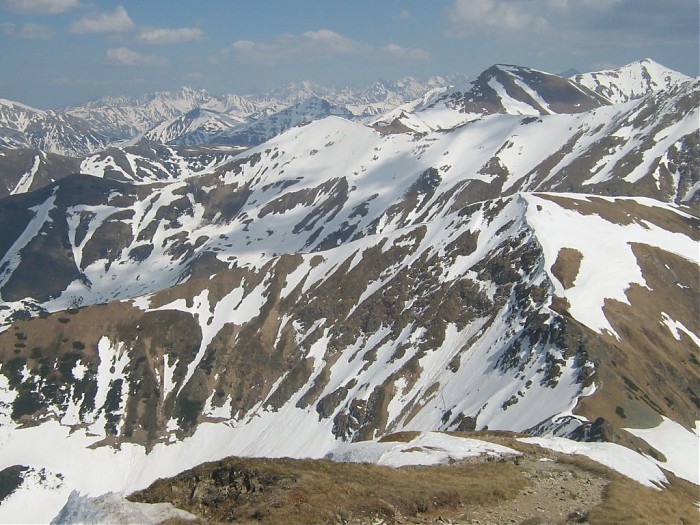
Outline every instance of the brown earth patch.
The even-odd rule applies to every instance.
[[[167,354],[169,366],[178,363],[173,378],[176,385],[181,381],[200,344],[201,336],[199,326],[190,314],[177,311],[144,312],[126,303],[117,302],[70,310],[14,323],[0,337],[0,371],[19,394],[12,407],[12,417],[18,421],[39,422],[55,413],[61,414],[69,402],[79,403],[81,417],[104,407],[95,406],[99,360],[98,343],[105,336],[121,353],[128,353],[130,362],[124,372],[129,393],[122,417],[115,414],[120,412],[118,394],[122,379],[112,382],[104,409],[107,416],[106,433],[124,440],[139,442],[149,447],[157,440],[164,425],[171,418],[175,396],[161,397],[164,361]],[[82,378],[74,376],[73,369],[79,363],[88,369]],[[21,371],[25,366],[31,375],[24,380]]]
[[[443,201],[448,202],[447,197],[450,200],[448,212],[450,213],[459,212],[462,217],[470,212],[479,211],[481,202],[498,198],[501,194],[499,185],[476,179],[465,181],[457,183],[443,194]]]
[[[389,124],[375,124],[371,126],[374,129],[383,135],[399,134],[408,133],[413,133],[416,131],[411,128],[405,125],[401,120],[401,118],[405,118],[404,114],[392,120]]]
[[[552,272],[557,279],[561,282],[565,289],[572,288],[580,269],[580,265],[583,259],[583,254],[574,248],[565,248],[560,249],[555,262],[551,268]]]
[[[420,435],[420,432],[414,431],[402,431],[386,435],[379,439],[379,442],[383,443],[388,442],[402,442],[407,443],[411,441]]]

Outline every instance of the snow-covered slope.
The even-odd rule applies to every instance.
[[[23,129],[29,126],[33,118],[42,113],[42,111],[19,103],[3,99],[0,99],[0,124],[3,128],[12,129]]]
[[[447,130],[492,114],[501,114],[527,116],[582,113],[608,104],[607,100],[585,87],[570,80],[534,69],[518,66],[499,64],[487,69],[468,85],[453,88],[436,97],[437,92],[430,93],[428,97],[413,104],[401,106],[371,121],[374,126],[390,129],[423,131],[440,129]]]
[[[180,180],[210,170],[215,166],[234,157],[241,148],[229,147],[193,147],[163,144],[145,141],[139,144],[117,148],[109,148],[84,158],[80,162],[79,173],[138,184],[145,184],[162,181]]]
[[[18,194],[23,193],[44,187],[61,178],[80,171],[80,161],[76,158],[66,157],[34,149],[11,149],[4,151],[0,151],[0,197],[12,194]]]
[[[458,108],[461,112],[478,114],[501,113],[519,115],[538,115],[558,113],[578,113],[598,107],[604,104],[603,100],[594,93],[562,77],[522,66],[504,65],[496,65],[486,70],[472,82],[470,90],[466,93],[454,92],[449,94],[446,101],[447,105]]]
[[[196,516],[176,508],[166,503],[153,505],[129,502],[117,494],[109,493],[92,498],[74,492],[70,494],[67,503],[51,521],[51,525],[96,524],[112,524],[155,525],[175,519],[185,522],[197,520]]]
[[[203,90],[183,88],[176,92],[160,92],[140,97],[113,97],[70,108],[63,112],[37,110],[11,101],[0,101],[0,145],[3,149],[36,148],[63,155],[78,156],[97,152],[107,147],[136,142],[143,137],[165,143],[195,144],[225,140],[256,144],[298,123],[309,121],[315,112],[317,116],[333,114],[354,118],[375,117],[375,122],[385,126],[391,122],[416,130],[423,127],[448,129],[484,114],[497,113],[528,115],[581,112],[610,102],[617,103],[638,98],[652,91],[670,88],[689,79],[647,59],[615,70],[577,75],[570,80],[529,68],[503,65],[494,66],[475,79],[469,88],[452,88],[437,101],[435,96],[453,86],[463,86],[464,77],[434,77],[422,83],[410,77],[392,82],[378,82],[364,89],[333,89],[303,81],[262,95],[234,95],[214,96]],[[428,105],[433,108],[431,121],[414,122],[412,115],[420,108]],[[335,110],[318,111],[319,99],[327,101]],[[306,112],[305,118],[287,116]],[[246,123],[248,131],[236,130]]]
[[[261,98],[266,99],[284,101],[286,105],[294,104],[308,98],[320,98],[326,100],[335,105],[344,107],[356,117],[366,117],[382,114],[395,108],[400,105],[411,102],[422,97],[430,91],[447,89],[451,85],[464,83],[465,78],[459,74],[445,77],[439,76],[432,77],[425,81],[420,81],[412,77],[407,77],[394,81],[378,81],[364,88],[330,88],[307,81],[292,83],[282,88],[273,90],[264,94]]]
[[[231,131],[244,123],[251,124],[260,120],[259,129],[250,132],[249,138],[255,136],[258,143],[272,136],[269,131],[281,127],[268,124],[268,117],[281,112],[300,114],[306,112],[306,119],[295,118],[300,122],[308,122],[319,105],[319,99],[327,100],[337,109],[322,115],[336,114],[353,117],[381,113],[421,96],[428,90],[446,86],[448,81],[440,76],[423,83],[408,77],[396,82],[378,82],[365,89],[334,89],[307,82],[293,84],[264,94],[243,96],[235,94],[215,96],[201,89],[183,88],[176,92],[159,92],[141,97],[110,97],[94,101],[84,106],[69,108],[67,114],[91,122],[96,131],[109,138],[111,146],[123,141],[133,142],[141,137],[166,143],[193,144],[201,143],[212,137],[219,141],[218,132]],[[283,113],[278,119],[285,120]]]

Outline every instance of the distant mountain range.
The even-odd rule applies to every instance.
[[[697,472],[690,468],[700,396],[699,328],[700,142],[698,135],[700,82],[645,59],[616,70],[562,77],[522,66],[496,64],[468,83],[402,81],[351,94],[304,85],[263,98],[218,97],[190,89],[136,99],[109,99],[61,112],[41,112],[4,100],[0,109],[0,434],[0,471],[16,482],[0,505],[0,521],[50,521],[75,490],[87,496],[143,489],[155,480],[228,455],[279,457],[352,457],[352,443],[368,458],[382,436],[405,431],[466,432],[492,430],[524,433],[542,440],[578,440],[575,451],[600,440],[625,446],[656,473],[655,482],[674,491],[676,476],[699,484]]]
[[[155,140],[167,143],[196,143],[218,141],[217,131],[225,133],[224,143],[236,142],[234,129],[248,127],[282,112],[277,118],[290,126],[299,125],[303,120],[288,119],[283,115],[304,114],[306,119],[338,114],[355,118],[379,114],[418,97],[431,90],[444,89],[460,77],[445,78],[435,77],[423,83],[408,77],[400,81],[375,83],[367,88],[335,90],[308,82],[294,84],[260,95],[235,95],[214,96],[202,89],[183,88],[176,92],[159,92],[139,97],[108,97],[61,111],[43,111],[10,101],[0,100],[0,149],[33,148],[69,156],[80,156],[96,152],[109,147],[146,140]],[[243,143],[255,138],[258,143],[271,137],[261,130],[270,126],[261,122],[256,131],[243,132]]]

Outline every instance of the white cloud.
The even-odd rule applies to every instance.
[[[492,32],[509,32],[522,31],[539,32],[547,30],[556,31],[564,26],[567,30],[578,25],[579,20],[590,20],[592,16],[600,16],[626,0],[455,0],[448,11],[449,28],[446,32],[447,36],[461,37]]]
[[[124,32],[133,30],[136,26],[123,6],[119,5],[113,11],[87,15],[74,23],[71,27],[70,32],[81,34],[88,33],[109,33]]]
[[[141,54],[125,47],[120,47],[118,48],[111,48],[107,50],[106,57],[109,62],[120,65],[131,66],[136,65],[142,58]]]
[[[43,25],[31,23],[27,23],[18,28],[14,23],[4,23],[0,25],[0,31],[7,36],[13,36],[28,40],[47,40],[52,39],[55,33],[50,27]]]
[[[405,48],[392,43],[380,49],[382,53],[388,56],[391,56],[396,58],[405,59],[416,61],[426,61],[430,60],[431,56],[428,52],[419,49]]]
[[[19,37],[24,39],[33,40],[50,40],[54,35],[54,31],[50,27],[43,25],[31,23],[27,23],[22,26],[19,32]]]
[[[398,16],[399,19],[404,20],[410,18],[410,12],[407,10],[405,9],[401,11],[400,12]]]
[[[41,14],[58,14],[79,6],[79,0],[0,0],[0,7],[9,11],[22,14],[28,14],[32,13]]]
[[[193,41],[201,40],[204,36],[204,32],[199,28],[179,28],[175,29],[161,28],[142,29],[139,39],[143,42],[149,44],[169,44]]]
[[[299,37],[291,37],[288,42],[293,45],[300,45],[314,51],[319,51],[323,50],[324,54],[358,54],[363,46],[358,42],[327,29],[322,29],[318,31],[312,31],[306,32]]]
[[[267,42],[256,42],[248,40],[241,40],[234,42],[230,48],[224,50],[223,54],[233,53],[235,60],[239,62],[260,65],[274,65],[282,61],[292,58],[300,58],[308,60],[326,59],[335,56],[356,56],[374,60],[391,59],[397,59],[413,61],[422,61],[430,59],[430,54],[423,50],[411,48],[404,48],[395,44],[379,47],[357,41],[327,29],[323,29],[316,31],[311,31],[298,35],[287,34],[278,36],[274,40]]]
[[[109,63],[121,66],[163,66],[167,65],[167,61],[164,58],[152,55],[146,55],[135,51],[126,47],[121,47],[117,48],[111,48],[106,51],[106,59]]]
[[[547,19],[537,14],[536,4],[543,4],[548,3],[552,0],[524,0],[516,2],[505,0],[456,0],[447,12],[451,26],[448,32],[449,36],[466,36],[481,32],[486,29],[496,28],[506,30],[523,30],[527,28],[541,31],[548,26]]]

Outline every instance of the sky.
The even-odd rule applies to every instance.
[[[104,96],[139,95],[159,90],[175,90],[183,86],[205,88],[213,94],[260,92],[305,79],[336,87],[368,85],[379,79],[394,80],[409,75],[423,80],[433,75],[464,74],[473,77],[495,63],[517,64],[557,73],[573,68],[582,72],[618,67],[646,57],[691,76],[699,75],[699,0],[191,0],[0,0],[0,97],[44,109],[58,109]]]

